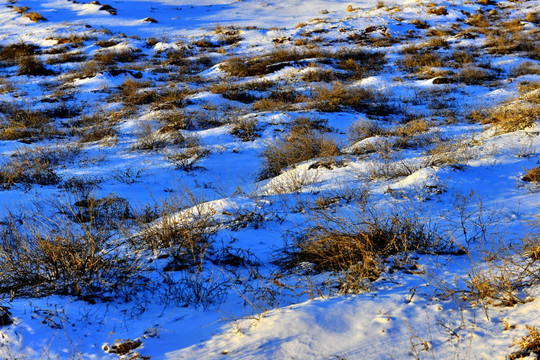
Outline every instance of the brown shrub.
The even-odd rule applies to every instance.
[[[39,54],[38,48],[37,46],[28,44],[21,42],[22,43],[12,44],[8,45],[0,49],[0,60],[13,64],[19,58],[37,55]]]
[[[18,70],[17,75],[40,76],[46,76],[55,74],[55,72],[51,70],[46,68],[40,60],[34,56],[27,56],[19,59],[18,62],[19,69]]]
[[[152,83],[149,81],[139,81],[128,78],[119,86],[119,95],[121,99],[126,106],[135,106],[149,104],[155,101],[158,97],[157,93],[153,90],[147,90],[147,88],[151,86]]]
[[[45,21],[46,21],[46,18],[44,17],[39,13],[32,11],[30,11],[23,15],[32,21],[34,22]]]
[[[533,12],[535,11],[527,13],[525,20],[532,23],[539,24],[540,22],[540,12]]]
[[[476,13],[478,14],[473,14],[468,17],[465,21],[465,23],[471,26],[481,28],[486,28],[490,26],[490,23],[483,13]]]
[[[511,70],[511,72],[512,76],[517,77],[525,75],[534,74],[540,74],[540,67],[536,64],[529,61],[522,62],[522,63]]]
[[[308,262],[315,265],[315,270],[320,272],[327,271],[341,272],[347,274],[354,272],[354,276],[349,279],[359,281],[377,279],[383,271],[385,260],[388,256],[399,255],[405,255],[410,252],[430,249],[435,251],[446,246],[441,244],[440,239],[430,227],[415,210],[405,209],[396,209],[392,211],[375,207],[369,198],[355,203],[352,211],[344,214],[322,210],[313,212],[308,215],[311,224],[315,224],[302,231],[302,235],[295,238],[292,247],[289,251],[286,265],[295,266],[303,262]],[[342,291],[346,292],[354,289],[355,284],[344,284]]]
[[[430,14],[439,15],[439,16],[448,14],[447,8],[443,6],[439,7],[434,7],[428,8],[427,12]]]
[[[405,70],[412,72],[416,72],[422,69],[427,68],[436,67],[440,67],[444,65],[442,57],[437,53],[429,51],[423,51],[415,53],[406,54],[405,59],[398,61],[398,65]]]
[[[82,62],[87,60],[87,56],[81,52],[79,51],[76,51],[72,52],[67,52],[57,56],[51,57],[49,57],[46,61],[47,64],[51,65],[69,63]]]
[[[511,132],[525,129],[535,124],[538,120],[540,116],[540,107],[533,103],[518,101],[510,103],[501,105],[492,109],[488,109],[486,108],[475,110],[468,115],[469,119],[486,124],[492,124],[498,128],[501,132]]]
[[[475,59],[475,54],[474,49],[468,49],[466,50],[456,50],[451,53],[447,58],[448,60],[452,61],[452,65],[457,68],[461,68],[464,64],[470,64],[474,63]]]
[[[485,45],[489,53],[500,55],[506,55],[518,52],[527,52],[533,54],[538,51],[539,45],[538,39],[522,31],[508,31],[494,30],[488,34]]]
[[[236,117],[231,123],[231,133],[239,138],[243,141],[252,141],[261,136],[257,132],[257,128],[258,122],[255,117],[246,117],[242,116],[240,117]]]
[[[287,134],[283,138],[267,143],[261,155],[263,158],[263,168],[258,176],[261,180],[279,175],[284,168],[310,159],[322,157],[332,157],[339,154],[339,150],[335,140],[322,132],[305,126],[293,126]]]
[[[0,227],[0,273],[3,280],[0,286],[0,292],[14,296],[38,297],[52,294],[73,295],[91,301],[107,294],[115,294],[130,289],[140,278],[140,256],[130,251],[121,251],[122,243],[118,241],[112,241],[113,237],[110,231],[91,222],[85,224],[70,220],[62,215],[46,218],[43,214],[17,217],[9,213],[2,221]]]
[[[334,112],[339,111],[344,107],[351,108],[355,110],[363,112],[369,115],[377,115],[384,116],[394,111],[393,107],[389,104],[387,96],[382,93],[366,87],[356,87],[348,86],[340,82],[335,82],[329,87],[324,85],[313,87],[310,99],[310,103],[312,107],[322,112]]]
[[[494,79],[494,77],[491,73],[484,69],[472,66],[465,66],[457,75],[458,79],[462,82],[468,85],[481,85],[485,83],[483,82],[489,81]]]
[[[527,172],[522,178],[523,181],[530,182],[540,182],[540,167],[535,167],[531,169],[527,171]]]
[[[36,138],[41,139],[62,133],[60,130],[56,129],[51,126],[51,118],[43,112],[35,111],[14,106],[8,106],[0,110],[4,115],[0,121],[2,128],[0,131],[0,139],[7,140],[29,139]]]
[[[113,65],[120,62],[128,63],[134,61],[140,57],[139,51],[130,49],[122,49],[120,50],[110,50],[97,52],[94,56],[94,60],[104,65]]]

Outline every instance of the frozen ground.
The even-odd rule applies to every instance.
[[[11,359],[412,359],[505,359],[508,355],[538,357],[538,349],[520,353],[519,341],[539,325],[539,180],[524,174],[540,165],[540,43],[538,1],[367,2],[319,1],[112,1],[108,3],[16,0],[0,2],[0,206],[0,309],[9,310],[8,323],[0,328],[0,357]],[[361,273],[369,259],[350,264],[345,250],[342,266],[332,267],[295,255],[293,245],[329,230],[358,231],[369,220],[367,235],[382,224],[389,243],[406,235],[391,236],[394,224],[411,224],[406,237],[427,236],[429,245],[374,254],[375,276]],[[280,167],[277,171],[262,171],[269,148],[305,134],[310,145],[322,139],[334,145]],[[82,275],[57,269],[91,267],[75,256],[94,252],[95,258],[114,258],[119,269],[135,266],[124,280],[116,273],[83,284]],[[123,355],[104,351],[129,339],[141,342]],[[99,235],[101,248],[83,247]],[[80,247],[76,240],[81,232],[89,236]],[[30,13],[39,13],[44,19],[33,23]],[[34,282],[32,274],[46,274]]]

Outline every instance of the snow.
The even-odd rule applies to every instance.
[[[144,279],[136,288],[109,299],[86,300],[67,295],[19,296],[1,293],[0,306],[8,306],[15,323],[0,327],[0,358],[117,359],[119,355],[106,353],[102,347],[118,339],[141,339],[142,347],[133,350],[152,359],[385,359],[434,358],[502,359],[518,349],[514,342],[527,334],[525,325],[539,326],[540,288],[534,267],[530,286],[518,289],[523,302],[499,307],[494,301],[465,299],[470,293],[447,291],[470,283],[484,271],[497,271],[495,265],[524,261],[517,250],[526,238],[538,236],[539,185],[520,180],[527,170],[540,164],[540,124],[505,134],[484,124],[468,123],[465,116],[477,106],[491,107],[520,98],[521,85],[540,81],[537,73],[511,77],[512,70],[526,61],[540,67],[540,62],[521,53],[497,56],[479,55],[498,79],[489,85],[435,84],[436,75],[414,77],[398,66],[406,43],[422,44],[428,36],[411,23],[420,18],[441,31],[480,7],[477,3],[436,1],[437,6],[447,6],[450,14],[443,18],[427,12],[426,4],[415,1],[330,1],[180,0],[117,0],[106,3],[116,8],[116,15],[100,9],[101,5],[63,0],[0,2],[0,46],[24,42],[49,50],[57,47],[58,39],[77,35],[88,38],[79,45],[67,45],[91,59],[100,50],[140,50],[140,58],[132,63],[115,63],[118,68],[143,74],[138,80],[126,73],[115,76],[104,67],[94,76],[70,78],[72,70],[85,69],[87,62],[45,66],[59,70],[56,75],[38,76],[17,75],[17,66],[4,63],[0,69],[1,131],[9,125],[8,104],[36,110],[54,109],[57,104],[82,108],[82,113],[101,115],[99,125],[119,115],[114,134],[104,139],[80,144],[55,170],[64,183],[73,176],[96,180],[92,193],[98,198],[113,194],[126,199],[133,208],[169,208],[168,213],[114,233],[113,240],[136,240],[172,224],[176,227],[200,218],[210,221],[206,230],[215,232],[216,244],[211,251],[245,255],[245,264],[237,266],[206,260],[203,272],[191,269],[167,270],[167,249],[128,249],[141,256]],[[368,199],[385,213],[410,211],[426,220],[467,254],[457,251],[395,255],[386,260],[381,276],[356,294],[337,291],[342,274],[332,271],[316,273],[312,264],[306,261],[289,270],[279,266],[285,245],[314,221],[311,214],[328,199],[328,218],[351,215]],[[369,118],[386,130],[407,122],[414,113],[430,119],[433,129],[419,135],[437,135],[442,139],[426,146],[406,146],[373,153],[363,150],[399,141],[397,135],[375,135],[351,144],[346,131],[357,120],[368,119],[368,113],[346,109],[333,113],[308,109],[310,91],[299,79],[313,69],[335,69],[333,62],[319,64],[315,58],[305,62],[318,66],[292,64],[260,77],[234,79],[220,66],[229,56],[257,56],[276,49],[294,49],[302,39],[331,50],[362,47],[384,52],[388,61],[380,71],[349,83],[353,86],[382,91],[397,106],[399,114]],[[286,167],[275,177],[260,180],[261,154],[267,144],[283,136],[299,115],[326,121],[342,152],[330,162],[316,158]],[[208,152],[187,171],[167,160],[172,151],[188,151],[177,143],[146,151],[136,149],[141,124],[150,123],[152,135],[161,140],[160,119],[166,112],[193,116],[195,122],[214,121],[208,128],[188,128],[174,131],[196,138]],[[62,215],[58,202],[71,207],[79,194],[68,193],[64,185],[33,185],[0,189],[0,224],[10,212],[24,211],[36,218]],[[291,107],[255,111],[251,105],[216,94],[211,86],[222,81],[253,85],[254,78],[297,91],[309,99]],[[133,111],[125,111],[116,91],[131,80],[152,84],[142,91],[187,90],[182,108],[162,103],[141,104]],[[18,149],[45,147],[64,149],[76,142],[75,135],[59,135],[50,139],[0,140],[0,159],[5,167]],[[232,134],[234,119],[256,119],[258,137],[245,142]],[[182,59],[201,63],[194,74],[166,64],[166,52],[173,48],[187,52]],[[402,42],[379,47],[355,44],[354,36],[366,33],[383,42],[388,34]],[[538,8],[539,0],[513,3],[505,16],[522,19],[527,12]],[[484,38],[466,39],[448,35],[451,49],[470,46],[482,49]],[[27,6],[48,20],[35,23],[15,12],[12,6]],[[242,40],[232,46],[220,42],[219,28],[237,31]],[[438,146],[449,145],[446,156],[457,158],[456,163],[440,161],[430,152]],[[77,127],[74,119],[56,119],[52,125],[67,132]],[[220,45],[206,50],[195,42],[203,38]],[[101,49],[97,40],[117,39],[118,45]],[[202,291],[204,301],[189,301],[190,292]],[[526,22],[525,31],[538,31],[538,24]],[[526,94],[537,107],[538,90]],[[51,55],[45,52],[38,56],[45,62]],[[252,91],[266,99],[270,92]],[[497,251],[509,253],[495,261]],[[143,21],[151,16],[157,23]]]

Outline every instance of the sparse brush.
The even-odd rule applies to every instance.
[[[265,75],[279,70],[287,66],[293,62],[304,59],[317,58],[325,55],[320,50],[309,50],[303,51],[278,49],[263,55],[250,58],[233,57],[221,64],[221,68],[226,72],[233,76],[244,77]]]
[[[388,134],[388,130],[381,127],[378,123],[364,119],[359,119],[352,124],[347,130],[347,137],[350,143],[353,144],[364,139],[375,136],[384,135]]]
[[[481,68],[470,66],[466,66],[460,70],[457,76],[459,80],[467,85],[483,85],[487,81],[491,81],[496,77],[489,72],[489,71]]]
[[[468,115],[469,119],[485,124],[492,124],[497,127],[498,130],[505,133],[525,129],[533,125],[538,121],[540,114],[540,108],[537,104],[519,100],[512,102],[490,109],[484,108],[475,110]]]
[[[184,111],[173,111],[169,112],[165,112],[160,116],[159,120],[163,125],[160,129],[161,132],[168,132],[180,130],[191,130],[195,128],[193,116],[190,115]]]
[[[413,210],[402,209],[391,211],[377,207],[369,200],[356,203],[352,211],[345,213],[337,213],[324,210],[316,211],[309,214],[310,222],[314,224],[303,231],[302,235],[296,238],[289,253],[289,267],[304,262],[314,263],[317,271],[354,272],[356,282],[363,279],[376,280],[384,269],[385,259],[390,256],[416,251],[435,250],[447,247],[435,233],[428,223],[424,221],[420,215]]]
[[[540,66],[534,63],[529,61],[525,61],[520,64],[512,69],[511,72],[512,76],[517,77],[532,74],[540,74]]]
[[[6,105],[6,107],[2,109],[3,115],[0,119],[3,128],[0,132],[0,139],[7,140],[32,139],[42,139],[62,134],[62,130],[51,126],[51,118],[41,111],[36,111],[15,106]]]
[[[57,56],[51,57],[49,57],[46,61],[47,64],[52,65],[70,63],[79,63],[87,60],[87,56],[82,53],[83,52],[77,51],[73,51],[75,52],[67,52]]]
[[[443,61],[442,56],[436,53],[429,51],[421,51],[414,53],[406,54],[405,59],[398,61],[398,65],[404,69],[411,72],[416,72],[426,68],[439,67],[443,66]]]
[[[234,119],[231,123],[231,133],[239,138],[243,141],[252,141],[256,139],[256,138],[260,136],[257,132],[258,118],[241,116]]]
[[[27,56],[19,59],[18,62],[19,67],[17,75],[42,76],[46,76],[55,74],[55,72],[51,70],[46,68],[42,62],[37,58],[33,56]]]
[[[197,197],[187,188],[180,199],[169,199],[165,205],[160,219],[150,224],[143,224],[141,234],[131,240],[137,246],[142,246],[157,251],[164,251],[170,258],[167,270],[177,270],[188,269],[193,267],[201,269],[210,249],[215,241],[215,234],[218,229],[217,224],[214,219],[215,211],[205,203],[204,199]]]
[[[60,178],[56,173],[54,168],[62,162],[68,161],[79,152],[77,148],[69,146],[64,148],[54,147],[45,147],[25,148],[17,149],[8,160],[3,162],[0,173],[0,184],[4,189],[8,189],[18,184],[28,188],[31,184],[46,185],[51,185],[59,183]]]
[[[518,345],[521,350],[506,357],[511,360],[528,357],[533,355],[537,358],[540,354],[540,329],[534,326],[526,325],[525,326],[528,332],[528,335],[521,337],[521,339],[515,341],[514,345]]]
[[[440,15],[447,15],[448,13],[447,8],[443,6],[439,7],[432,7],[428,8],[427,12],[430,14],[442,16]]]
[[[344,108],[350,108],[371,115],[385,116],[394,111],[394,108],[388,103],[388,99],[385,94],[367,87],[348,86],[340,82],[335,82],[330,86],[324,85],[318,86],[313,89],[310,101],[310,105],[317,110],[324,112],[334,112],[342,110]]]
[[[24,14],[24,17],[26,17],[32,21],[34,22],[45,21],[46,21],[46,18],[44,17],[39,13],[34,11],[31,11]]]
[[[134,145],[133,144],[133,149],[140,150],[153,150],[163,148],[168,144],[166,135],[162,132],[158,132],[154,127],[149,121],[144,121],[139,124],[135,132],[136,136],[136,141]]]
[[[60,215],[50,218],[35,214],[20,218],[9,213],[0,224],[0,273],[3,280],[0,286],[0,292],[14,296],[25,296],[38,297],[52,294],[73,295],[91,301],[109,294],[114,294],[133,287],[139,279],[141,261],[135,253],[121,250],[123,243],[114,239],[110,231],[93,225],[91,221],[86,224],[71,221]]]
[[[522,178],[522,180],[528,182],[532,182],[539,183],[540,181],[540,167],[534,167],[526,172],[526,173]]]
[[[127,106],[134,106],[150,104],[158,99],[158,94],[153,90],[147,90],[151,85],[151,81],[139,81],[128,78],[120,85],[119,90],[119,96],[123,102]]]
[[[72,134],[78,136],[81,143],[85,143],[97,141],[115,136],[117,131],[114,129],[115,121],[115,114],[109,112],[97,111],[93,114],[88,116],[83,116],[76,120],[70,123],[70,129]]]
[[[321,157],[332,157],[339,154],[339,150],[335,140],[327,135],[318,130],[302,127],[294,127],[281,139],[267,143],[262,153],[263,161],[263,168],[258,176],[261,180],[279,175],[284,168],[310,159]]]
[[[140,57],[139,51],[134,50],[130,49],[122,49],[120,50],[110,50],[98,52],[94,55],[94,60],[102,64],[107,66],[114,65],[118,63],[128,63],[134,61]]]
[[[540,23],[540,12],[536,11],[537,12],[533,11],[528,13],[527,14],[525,18],[526,21],[537,24]]]
[[[516,53],[528,53],[532,55],[538,50],[539,44],[537,39],[534,35],[530,35],[523,31],[512,31],[496,29],[488,33],[485,46],[490,54],[505,55]]]
[[[425,118],[419,118],[398,126],[390,130],[391,134],[398,138],[393,142],[393,146],[399,148],[407,148],[427,146],[440,140],[437,132],[430,132],[431,125]]]
[[[490,22],[489,21],[485,16],[485,15],[481,13],[476,13],[478,14],[473,14],[468,17],[465,21],[466,24],[472,26],[480,28],[486,28],[490,26]]]

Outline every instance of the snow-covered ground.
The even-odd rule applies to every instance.
[[[538,272],[540,181],[524,174],[540,165],[540,1],[517,1],[282,1],[121,1],[13,0],[0,3],[0,282],[0,320],[0,357],[8,359],[372,359],[503,359],[520,350],[519,341],[539,325],[540,287]],[[429,242],[424,246],[383,251],[371,260],[380,265],[368,279],[360,274],[368,259],[334,268],[297,254],[293,245],[333,230],[360,231],[373,234],[380,225],[390,242],[417,236]],[[110,259],[119,268],[87,283],[75,281],[62,267],[91,267],[77,256]],[[289,141],[294,161],[264,172],[265,154]],[[294,151],[307,131],[309,144],[328,143],[306,159]],[[121,356],[109,350],[113,344],[127,344],[129,339],[138,345]],[[405,233],[391,237],[393,226],[403,226]],[[42,20],[31,21],[31,12],[40,13]],[[132,264],[130,277],[118,278]],[[93,239],[100,239],[97,249],[87,244]],[[81,245],[75,243],[81,233],[87,236]],[[184,248],[178,242],[195,240]]]

